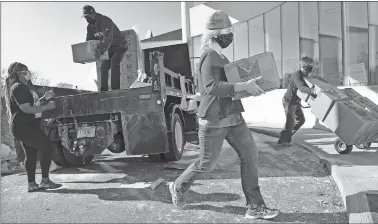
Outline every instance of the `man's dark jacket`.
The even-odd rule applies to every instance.
[[[95,24],[88,24],[87,29],[87,34],[86,41],[93,40],[101,40],[101,42],[99,48],[101,51],[101,53],[103,53],[111,47],[126,45],[127,45],[127,40],[126,38],[112,20],[108,17],[98,13],[96,13],[95,20]]]

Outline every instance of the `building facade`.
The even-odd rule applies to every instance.
[[[284,89],[286,81],[285,77],[290,73],[298,69],[298,62],[301,57],[308,56],[315,60],[315,73],[336,86],[378,85],[378,2],[359,2],[276,2],[268,11],[266,7],[262,7],[267,11],[263,11],[249,19],[242,21],[237,20],[237,13],[249,13],[244,2],[223,2],[219,4],[215,2],[195,6],[190,9],[190,21],[192,53],[192,68],[195,69],[202,53],[200,49],[201,35],[199,31],[193,32],[204,25],[205,18],[214,10],[224,10],[227,14],[228,6],[232,6],[233,12],[228,14],[232,17],[234,37],[234,43],[223,52],[230,62],[268,51],[273,53],[282,83]],[[248,2],[250,7],[261,2]],[[238,11],[238,3],[243,10]],[[244,18],[249,16],[243,14]]]

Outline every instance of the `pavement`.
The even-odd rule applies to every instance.
[[[348,219],[343,207],[343,201],[336,184],[323,167],[320,159],[313,153],[298,146],[293,146],[283,151],[277,148],[272,144],[276,139],[267,135],[253,133],[254,138],[259,149],[259,182],[263,196],[268,206],[280,209],[282,213],[273,220],[248,220],[243,217],[246,211],[245,200],[240,181],[240,159],[225,140],[218,163],[213,172],[204,174],[195,182],[188,192],[188,207],[184,210],[178,210],[172,204],[167,184],[177,178],[183,171],[199,154],[198,147],[188,144],[184,155],[178,164],[180,169],[168,169],[167,166],[172,164],[152,162],[143,156],[134,156],[126,157],[122,154],[112,154],[107,151],[97,157],[93,163],[80,168],[76,167],[55,170],[51,174],[51,180],[64,184],[60,189],[29,193],[26,192],[26,176],[22,174],[3,176],[1,185],[1,222],[6,223],[160,223],[175,223],[179,222],[194,223],[346,223]],[[160,177],[165,180],[153,190],[149,187]],[[36,181],[40,180],[39,174]]]
[[[378,223],[378,144],[373,142],[371,150],[360,150],[355,147],[351,153],[346,155],[339,155],[334,148],[334,142],[337,137],[334,133],[328,131],[305,128],[298,131],[293,137],[293,142],[309,150],[319,157],[324,165],[330,173],[337,185],[344,201],[345,209],[349,217],[349,223]],[[269,135],[274,137],[278,137],[282,127],[272,124],[270,125],[264,124],[256,124],[250,125],[251,130]]]

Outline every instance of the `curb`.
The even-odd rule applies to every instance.
[[[370,192],[360,192],[357,194],[349,196],[346,196],[345,191],[345,186],[341,182],[340,178],[335,171],[333,172],[332,166],[331,162],[325,159],[319,157],[316,151],[312,148],[311,144],[305,143],[301,143],[295,142],[294,144],[302,147],[313,153],[313,154],[319,158],[320,162],[326,170],[327,173],[333,178],[337,185],[342,196],[345,208],[348,215],[349,223],[378,223],[378,220],[374,220],[372,213],[369,207],[369,203],[367,199],[367,194]],[[249,127],[250,130],[258,133],[267,135],[273,137],[279,138],[279,134],[277,131],[254,127]]]

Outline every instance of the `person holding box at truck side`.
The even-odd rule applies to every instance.
[[[195,180],[204,172],[211,172],[214,168],[219,157],[224,139],[226,139],[238,154],[241,161],[241,174],[242,188],[246,198],[246,202],[248,209],[246,213],[246,218],[259,218],[268,219],[276,217],[280,212],[275,209],[270,209],[266,207],[264,200],[261,194],[258,179],[258,150],[252,135],[245,122],[241,114],[244,110],[241,100],[232,100],[235,92],[246,91],[255,97],[265,93],[255,82],[256,78],[251,80],[234,84],[228,83],[224,69],[224,65],[230,62],[222,53],[222,49],[227,48],[233,41],[232,25],[228,15],[221,11],[216,11],[210,17],[207,23],[205,32],[202,38],[202,48],[204,52],[201,57],[199,65],[199,75],[198,79],[201,96],[198,115],[199,119],[199,134],[200,155],[198,159],[193,163],[173,182],[169,186],[173,204],[180,208],[184,208],[186,204],[184,195]]]
[[[20,141],[25,153],[25,168],[27,173],[28,183],[28,191],[30,192],[42,189],[54,189],[62,186],[53,182],[49,179],[49,171],[52,159],[52,143],[41,129],[41,120],[38,115],[44,111],[51,110],[55,108],[54,102],[45,102],[54,96],[53,92],[49,91],[41,98],[36,102],[33,97],[33,87],[30,83],[31,74],[26,65],[18,62],[13,62],[8,69],[8,76],[5,80],[5,89],[6,103],[10,121],[10,129],[13,136]],[[42,173],[42,180],[39,186],[35,182],[35,176],[38,150],[41,152],[41,156],[40,161]]]
[[[102,40],[96,52],[96,59],[100,58],[100,57],[104,52],[108,51],[109,56],[109,60],[103,60],[101,63],[101,86],[100,91],[108,91],[108,74],[109,68],[111,71],[111,86],[112,90],[116,90],[120,89],[120,79],[121,73],[120,68],[120,64],[125,54],[128,49],[127,40],[125,36],[121,32],[114,22],[108,17],[96,12],[94,8],[88,4],[83,7],[83,17],[87,20],[88,24],[87,29],[87,34],[86,41],[93,40]]]
[[[286,117],[285,128],[281,131],[279,139],[277,144],[283,146],[291,146],[291,139],[295,132],[299,130],[301,126],[305,123],[305,117],[300,104],[301,100],[297,95],[297,91],[300,91],[304,93],[310,94],[314,96],[316,95],[316,89],[308,87],[304,79],[306,77],[310,74],[313,68],[313,60],[308,57],[303,57],[300,61],[300,69],[292,74],[285,94],[282,101]]]

